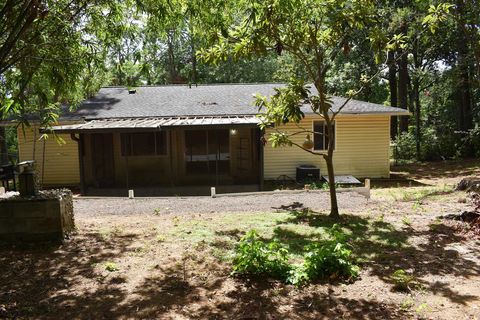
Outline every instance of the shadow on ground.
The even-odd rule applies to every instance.
[[[400,165],[392,167],[392,172],[399,177],[409,178],[413,180],[425,179],[436,180],[434,179],[452,178],[456,178],[461,176],[480,175],[480,159],[461,159],[463,160],[449,161],[441,161],[406,165],[404,166]]]
[[[107,239],[101,233],[91,232],[76,236],[62,244],[45,243],[13,247],[6,244],[0,244],[0,310],[0,318],[49,318],[88,317],[94,315],[99,318],[108,317],[118,303],[125,299],[126,293],[118,289],[116,285],[124,281],[121,276],[113,277],[105,277],[95,272],[95,267],[116,260],[132,250],[128,248],[134,239],[132,235],[120,235],[115,237],[114,241]],[[84,293],[72,292],[70,288],[81,284],[85,287]]]
[[[276,231],[276,237],[291,249],[300,251],[306,245],[319,240],[316,235],[306,236],[295,232],[290,229],[286,230],[281,227],[282,223],[304,224],[320,228],[331,228],[335,223],[340,223],[343,229],[349,233],[349,243],[354,247],[354,251],[360,261],[363,261],[364,269],[368,268],[370,273],[388,284],[392,284],[390,276],[395,270],[402,269],[411,272],[415,277],[420,278],[432,275],[437,276],[448,275],[467,278],[480,275],[480,265],[448,246],[448,245],[466,240],[463,236],[457,235],[455,227],[444,224],[432,224],[430,230],[418,231],[407,225],[401,228],[397,228],[393,225],[380,219],[372,220],[354,215],[343,215],[340,222],[331,219],[325,215],[303,207],[298,203],[294,203],[286,209],[290,209],[291,217],[280,224]],[[420,281],[422,286],[449,299],[453,302],[462,304],[479,298],[473,295],[462,295],[449,288],[448,284],[436,282],[430,283]],[[423,243],[411,245],[409,240],[413,238],[426,239]]]
[[[137,240],[138,235],[117,235],[110,238],[95,232],[83,232],[60,246],[41,245],[19,248],[0,246],[0,318],[86,318],[174,318],[179,315],[189,318],[208,319],[318,319],[322,318],[397,319],[405,316],[395,303],[366,298],[352,298],[338,294],[340,284],[315,285],[300,289],[267,279],[245,280],[231,278],[229,266],[213,258],[208,261],[207,249],[191,248],[193,253],[183,261],[168,261],[168,257],[160,258],[166,263],[157,265],[130,290],[123,285],[127,280],[120,271],[117,275],[99,273],[98,266],[127,256],[133,252],[132,243]],[[434,275],[447,275],[467,277],[480,275],[480,266],[448,246],[462,240],[449,225],[439,224],[431,230],[419,231],[406,226],[400,229],[380,219],[372,220],[352,215],[344,215],[340,225],[350,234],[349,241],[354,247],[364,273],[378,278],[388,286],[393,287],[389,276],[397,269],[409,270],[419,279]],[[318,234],[301,234],[286,225],[304,225],[319,228],[331,228],[336,222],[296,203],[283,209],[291,212],[287,218],[279,222],[272,235],[295,252],[301,252],[304,246],[319,240]],[[421,285],[432,292],[443,296],[456,304],[464,304],[478,297],[459,294],[448,283],[423,281]],[[221,232],[223,236],[238,240],[243,231],[236,229]],[[411,245],[410,240],[415,237],[425,239],[422,243]],[[218,246],[226,245],[219,241]]]

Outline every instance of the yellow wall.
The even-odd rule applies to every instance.
[[[57,135],[65,141],[65,144],[59,144],[51,134],[45,142],[45,160],[43,163],[43,149],[44,141],[40,139],[40,135],[37,127],[25,128],[25,135],[21,127],[18,128],[18,139],[19,161],[36,160],[36,167],[39,180],[44,186],[70,186],[79,185],[80,181],[79,168],[78,147],[76,142],[72,140],[69,134]],[[42,171],[43,167],[45,171],[43,175],[44,180],[42,182]],[[35,155],[34,152],[34,141],[36,141],[35,146]],[[36,135],[34,132],[36,129]]]
[[[352,175],[356,177],[389,177],[390,166],[389,161],[390,126],[390,115],[339,115],[336,120],[336,148],[334,154],[335,175]],[[321,175],[327,175],[325,162],[321,156],[311,154],[295,146],[289,147],[272,148],[268,141],[264,150],[264,175],[266,180],[276,179],[281,175],[286,175],[294,179],[296,167],[303,164],[315,165],[320,168]],[[312,131],[312,121],[322,119],[319,117],[307,116],[299,126]],[[293,133],[298,131],[298,127],[294,124],[289,124],[276,128],[281,132]],[[293,141],[302,145],[305,139],[306,134],[293,135]],[[267,141],[269,136],[276,129],[267,129],[266,134]]]

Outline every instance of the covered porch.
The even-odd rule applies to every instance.
[[[138,119],[117,119],[95,120],[81,124],[54,127],[55,132],[70,133],[73,140],[77,141],[79,150],[81,193],[85,195],[100,196],[126,196],[132,188],[137,196],[190,195],[209,195],[211,187],[216,187],[219,192],[240,192],[260,190],[263,179],[263,145],[261,141],[261,133],[257,126],[259,120],[254,117],[207,117]]]

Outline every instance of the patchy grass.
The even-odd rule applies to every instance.
[[[307,214],[299,214],[298,210],[293,211],[258,213],[249,213],[208,216],[201,216],[189,219],[183,219],[174,224],[170,229],[164,231],[163,242],[167,244],[172,243],[188,246],[195,246],[199,244],[208,244],[207,248],[211,249],[215,256],[219,256],[222,261],[226,261],[233,256],[234,246],[247,231],[255,229],[264,240],[271,240],[276,239],[294,255],[301,256],[305,247],[323,239],[328,236],[327,231],[337,222],[329,218],[325,214],[311,211]],[[345,214],[340,224],[343,232],[348,235],[348,241],[357,248],[356,254],[359,259],[372,254],[372,244],[378,250],[382,248],[398,248],[408,244],[408,236],[404,231],[390,223],[384,222],[375,217],[361,217]]]
[[[413,201],[417,202],[426,199],[426,198],[437,199],[446,195],[453,193],[454,189],[454,184],[443,184],[438,186],[405,187],[397,187],[377,189],[372,189],[372,196],[379,199],[383,200],[406,201]]]

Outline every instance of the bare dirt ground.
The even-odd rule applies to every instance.
[[[354,194],[340,194],[342,227],[351,234],[350,239],[362,270],[360,278],[352,283],[317,283],[299,288],[268,279],[239,279],[230,276],[232,252],[236,242],[248,229],[255,228],[266,239],[277,238],[293,252],[301,252],[304,245],[316,241],[333,222],[326,217],[328,206],[328,194],[314,194],[229,198],[182,198],[142,200],[110,199],[80,199],[75,201],[77,233],[62,245],[43,244],[15,247],[0,245],[0,318],[95,319],[151,319],[413,319],[480,319],[480,240],[469,236],[461,223],[437,219],[442,215],[470,209],[465,193],[452,191],[452,185],[465,176],[480,175],[480,164],[477,160],[458,163],[437,163],[395,168],[397,176],[410,180],[381,183],[369,201]],[[400,268],[415,276],[419,284],[410,294],[394,291],[390,274]],[[278,207],[298,202],[312,209],[312,214],[302,217]]]

